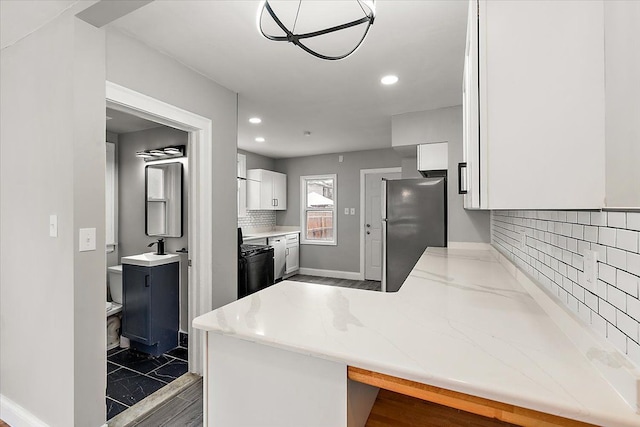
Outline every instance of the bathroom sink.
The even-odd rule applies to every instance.
[[[121,258],[121,263],[124,264],[135,265],[139,266],[150,267],[173,263],[174,262],[178,262],[180,260],[180,256],[176,254],[172,254],[158,255],[152,252],[137,255],[129,256]]]

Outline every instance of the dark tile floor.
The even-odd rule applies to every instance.
[[[107,416],[108,420],[184,374],[188,372],[187,349],[182,347],[178,347],[163,355],[155,357],[129,349],[116,348],[107,352],[107,391],[106,396]]]

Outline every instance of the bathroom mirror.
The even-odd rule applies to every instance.
[[[179,162],[147,165],[145,169],[146,234],[149,236],[182,237],[182,183],[183,165]]]

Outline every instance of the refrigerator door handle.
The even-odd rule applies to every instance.
[[[381,292],[387,292],[387,244],[386,240],[387,236],[387,209],[386,211],[387,203],[387,183],[385,179],[383,179],[381,185],[381,211],[382,221],[381,225],[382,249],[382,261],[381,284]]]

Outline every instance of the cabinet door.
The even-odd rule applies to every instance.
[[[295,244],[287,247],[286,254],[286,274],[290,274],[298,270],[299,270],[299,245]]]
[[[604,205],[605,102],[604,89],[604,21],[602,1],[481,1],[479,11],[479,100],[480,110],[481,206],[490,209],[598,209]]]
[[[122,335],[128,338],[148,345],[154,341],[151,335],[151,275],[148,268],[129,265],[125,264],[123,267],[123,304]]]
[[[262,209],[261,200],[262,200],[261,185],[262,174],[260,170],[255,169],[247,170],[247,179],[246,183],[247,189],[247,210],[258,210]]]
[[[287,183],[285,174],[277,173],[273,173],[273,197],[275,201],[275,210],[287,210]]]
[[[463,79],[463,164],[459,178],[462,182],[458,182],[459,190],[466,191],[464,195],[464,209],[480,209],[480,145],[479,130],[478,69],[478,5],[477,0],[471,0],[469,6],[467,33]]]
[[[265,210],[276,210],[276,204],[275,199],[273,195],[274,177],[274,173],[270,171],[264,170],[261,175],[260,188],[260,209]]]

